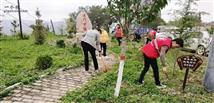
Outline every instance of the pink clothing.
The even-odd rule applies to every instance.
[[[155,59],[159,57],[161,55],[159,53],[162,46],[168,46],[166,47],[171,48],[171,46],[172,40],[169,38],[156,38],[158,39],[153,39],[150,43],[146,44],[142,49],[141,47],[141,50],[147,57]]]
[[[115,37],[120,38],[118,37],[122,37],[122,29],[118,29],[117,27],[115,34]]]

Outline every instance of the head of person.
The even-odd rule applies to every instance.
[[[100,28],[96,28],[97,31],[101,34],[102,34],[102,30]]]
[[[179,38],[175,38],[177,39],[172,40],[172,48],[181,48],[179,47],[183,48],[184,44],[184,43],[183,39]]]
[[[156,32],[153,28],[152,30],[150,30],[148,34],[150,35],[148,36],[152,39],[155,39],[156,35]]]
[[[118,23],[116,26],[117,29],[120,29],[120,25]]]

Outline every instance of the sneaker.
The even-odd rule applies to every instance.
[[[138,83],[142,84],[140,85],[144,85],[145,81],[144,83],[144,80]]]
[[[95,73],[98,74],[99,72],[99,70],[95,70]]]
[[[93,74],[93,72],[88,70],[89,71],[85,71],[89,74]]]
[[[160,89],[166,88],[166,85],[160,84],[161,85],[156,85],[157,88]]]

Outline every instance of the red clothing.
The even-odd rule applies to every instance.
[[[149,38],[152,39],[150,40],[155,39],[156,35],[156,31],[154,30],[150,30],[149,33]]]
[[[151,42],[147,44],[142,48],[141,49],[141,50],[147,57],[155,59],[159,57],[161,55],[159,53],[162,46],[168,46],[166,47],[171,48],[171,46],[172,40],[169,38],[158,38],[151,41]],[[156,49],[155,42],[156,41],[158,48],[159,49]]]
[[[122,37],[122,29],[118,29],[117,27],[115,34],[115,37],[118,38]]]

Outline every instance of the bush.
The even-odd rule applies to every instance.
[[[45,40],[45,37],[47,33],[44,26],[43,27],[42,20],[36,20],[36,25],[31,25],[32,30],[33,28],[33,33],[32,34],[34,35],[35,39],[35,44],[41,45],[44,44]]]
[[[62,48],[66,47],[65,46],[65,44],[64,40],[58,40],[56,43],[57,47]]]
[[[39,56],[36,61],[36,68],[42,70],[44,70],[51,67],[53,63],[53,61],[52,57],[45,55],[47,56]]]
[[[73,38],[73,35],[70,34],[66,37],[69,38]]]
[[[82,53],[80,52],[82,51],[81,47],[79,47],[77,43],[74,43],[72,46],[72,48],[70,48],[70,52],[76,54]]]

